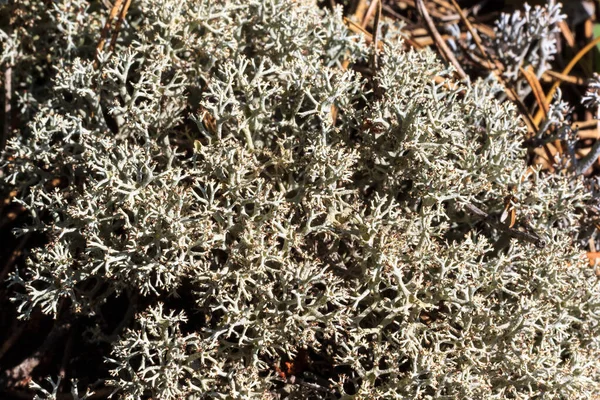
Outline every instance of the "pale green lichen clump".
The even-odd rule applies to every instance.
[[[106,357],[112,376],[106,377],[122,399],[241,398],[407,398],[482,399],[588,398],[600,394],[598,308],[600,301],[597,279],[573,243],[579,231],[579,213],[590,196],[580,176],[529,174],[519,142],[525,131],[511,104],[495,101],[496,87],[481,81],[470,84],[435,83],[434,77],[450,75],[431,51],[405,51],[400,43],[389,41],[382,52],[374,91],[371,78],[341,67],[346,58],[352,64],[367,61],[372,48],[346,30],[339,11],[329,15],[308,1],[217,1],[145,0],[133,3],[114,54],[102,53],[95,68],[92,50],[57,53],[52,93],[40,101],[25,132],[9,142],[4,158],[5,184],[19,188],[18,200],[32,213],[31,223],[16,233],[46,232],[50,243],[32,252],[26,268],[11,274],[13,296],[23,319],[37,307],[54,317],[63,298],[73,314],[92,322],[108,297],[141,294],[146,305],[117,339],[91,325],[89,340],[110,340],[113,351]],[[547,241],[544,250],[515,239],[500,249],[501,233],[464,210],[467,203],[488,211],[501,211],[508,185],[515,185],[519,216]],[[88,24],[75,23],[54,33],[64,42],[77,47],[90,36]],[[67,20],[72,7],[97,22],[107,11],[74,6],[83,2],[62,0],[50,15]],[[306,354],[306,367],[292,378],[276,370],[299,353]],[[60,176],[69,184],[54,186],[47,183]],[[6,59],[15,46],[3,48],[2,61]]]

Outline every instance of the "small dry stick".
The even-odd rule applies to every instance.
[[[378,51],[379,31],[379,26],[382,8],[381,0],[377,0],[377,7],[375,11],[373,37],[373,52],[372,65],[373,75],[375,77],[378,66],[378,59],[377,55]]]
[[[428,29],[433,37],[438,48],[443,57],[455,67],[457,72],[461,79],[466,80],[468,79],[467,75],[461,67],[458,61],[452,52],[448,47],[443,39],[437,30],[434,23],[429,14],[424,4],[424,0],[415,0],[415,4],[417,9],[419,13],[424,19],[427,25]]]
[[[381,0],[377,0],[377,7],[375,13],[374,21],[373,42],[373,50],[371,63],[372,73],[372,77],[375,95],[378,99],[382,97],[382,92],[377,79],[378,61],[379,31],[380,27],[379,27],[382,8]]]
[[[116,0],[114,5],[112,7],[109,15],[101,32],[101,38],[96,48],[96,59],[95,64],[97,67],[99,53],[103,51],[111,25],[114,19],[117,18],[111,37],[110,47],[110,51],[114,51],[114,49],[120,28],[123,21],[131,4],[131,0]]]
[[[116,0],[116,1],[112,8],[103,28],[101,32],[101,38],[97,46],[96,50],[97,54],[102,51],[103,51],[106,41],[113,19],[117,17],[121,9],[123,0]]]
[[[462,9],[455,0],[451,0],[452,5],[456,10],[464,24],[465,24],[482,56],[487,58],[489,63],[493,66],[494,70],[496,67],[493,61],[490,56],[489,52],[483,48],[482,41],[477,32],[472,25]]]
[[[112,34],[110,46],[110,50],[113,51],[115,47],[117,38],[123,21],[124,21],[126,15],[131,4],[132,0],[126,0],[125,3],[121,9],[119,16],[116,22],[114,30]]]
[[[3,127],[2,136],[0,139],[0,151],[3,150],[12,130],[12,68],[9,64],[4,72],[4,123]]]
[[[465,208],[466,208],[473,214],[482,218],[489,224],[495,228],[518,240],[521,240],[533,244],[537,247],[541,249],[545,247],[546,243],[541,237],[534,232],[527,232],[512,228],[495,221],[490,215],[477,207],[471,204],[465,204]]]

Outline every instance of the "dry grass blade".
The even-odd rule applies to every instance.
[[[600,139],[600,134],[597,128],[595,128],[591,129],[579,130],[577,133],[579,139]],[[597,121],[592,121],[595,122]]]
[[[583,130],[584,129],[593,128],[595,129],[597,125],[597,121],[595,120],[590,120],[588,121],[578,121],[573,123],[572,126],[573,129],[579,129]]]
[[[575,48],[575,38],[572,32],[565,20],[559,22],[559,27],[567,45],[571,48]]]
[[[505,88],[507,96],[510,100],[516,104],[519,109],[522,115],[524,121],[528,129],[528,133],[527,137],[531,136],[537,132],[538,124],[534,122],[533,118],[522,101],[518,97],[516,93],[512,88],[508,87],[504,79],[502,78],[500,72],[496,75]]]
[[[587,84],[587,80],[583,78],[564,74],[550,70],[544,72],[542,76],[543,79],[553,82],[556,81],[560,81],[565,82],[570,84],[582,86]]]
[[[548,103],[545,98],[544,93],[538,78],[534,73],[532,67],[528,66],[527,68],[519,68],[524,77],[527,81],[531,88],[539,108],[543,112],[544,117],[547,117],[550,108]],[[544,149],[545,153],[553,158],[550,159],[554,159],[556,153],[563,153],[561,142],[557,139],[554,143],[554,147],[557,151],[552,151],[550,144],[544,144]]]
[[[549,105],[546,100],[544,94],[543,90],[539,81],[535,74],[533,72],[531,66],[527,68],[519,68],[524,77],[527,81],[531,88],[539,108],[544,114],[544,116],[547,116],[549,109]]]
[[[577,63],[591,50],[600,42],[600,36],[589,43],[578,52],[564,69],[563,68],[562,75],[568,75]],[[554,95],[562,82],[557,80],[553,85],[546,96],[546,100],[549,104],[551,102]],[[539,110],[533,119],[537,126],[542,119],[543,115],[543,110]]]

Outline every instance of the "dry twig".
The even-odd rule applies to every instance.
[[[415,0],[416,7],[419,13],[424,19],[430,33],[435,40],[436,45],[444,58],[455,67],[457,73],[462,80],[468,80],[468,77],[460,65],[458,61],[452,52],[448,47],[437,30],[434,23],[429,14],[423,0]]]

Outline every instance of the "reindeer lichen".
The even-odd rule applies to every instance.
[[[318,9],[313,1],[231,1],[145,0],[133,2],[115,50],[95,55],[90,25],[107,17],[108,10],[63,0],[44,13],[46,20],[61,19],[54,32],[62,49],[54,54],[51,91],[38,97],[27,128],[10,140],[3,157],[4,186],[18,189],[15,200],[30,212],[29,222],[15,234],[44,233],[49,243],[32,251],[25,266],[10,275],[11,292],[22,319],[39,310],[55,318],[67,312],[89,325],[86,340],[110,344],[108,383],[122,399],[239,398],[420,398],[424,399],[587,398],[599,395],[598,280],[576,248],[581,214],[592,196],[581,177],[565,173],[545,174],[528,168],[518,139],[526,132],[512,105],[495,99],[499,88],[485,81],[458,84],[431,51],[407,51],[398,40],[386,40],[374,77],[343,65],[366,64],[373,48],[345,28],[339,8],[333,14]],[[470,203],[493,216],[502,211],[509,186],[513,188],[519,229],[536,231],[547,243],[543,249],[511,237],[467,211]],[[113,334],[101,322],[107,301],[127,297],[134,318]],[[19,38],[2,33],[12,45],[3,48],[1,63],[27,62],[17,52]]]

